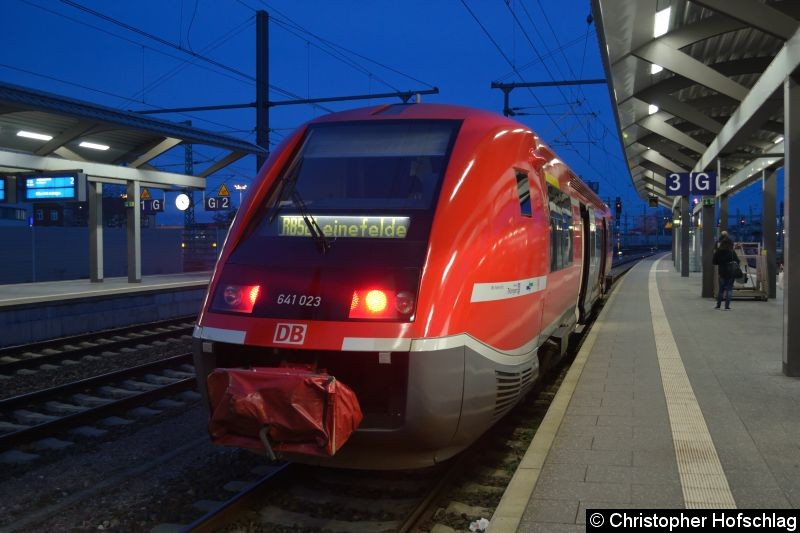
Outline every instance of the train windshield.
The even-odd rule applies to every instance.
[[[310,127],[298,153],[286,168],[266,206],[265,216],[256,232],[263,236],[301,236],[307,231],[304,215],[313,217],[326,237],[387,237],[385,227],[393,224],[392,237],[397,238],[397,230],[402,236],[409,228],[410,217],[416,212],[431,210],[437,197],[458,123],[453,121],[413,121],[409,120],[319,124]],[[355,229],[355,220],[370,215],[380,215],[375,220],[359,221],[360,229]]]

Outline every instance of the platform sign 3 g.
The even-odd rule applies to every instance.
[[[695,195],[712,196],[716,195],[717,187],[717,176],[716,172],[692,172],[690,173],[668,173],[666,176],[666,194],[669,196],[687,196],[691,194]]]

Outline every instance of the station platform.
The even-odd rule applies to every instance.
[[[193,272],[164,275],[143,276],[140,283],[129,283],[127,277],[107,278],[101,283],[92,283],[88,279],[33,283],[0,285],[0,347],[17,345],[49,339],[148,322],[196,314],[199,310],[210,280],[211,272]]]
[[[701,297],[701,274],[682,279],[667,254],[643,261],[623,277],[596,320],[490,522],[491,533],[519,531],[585,531],[585,509],[800,508],[800,380],[782,375],[782,345],[783,311],[782,290],[773,301],[733,300],[730,311],[714,309],[714,300]]]

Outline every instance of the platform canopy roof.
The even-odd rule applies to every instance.
[[[762,169],[781,165],[783,161],[783,83],[800,65],[800,1],[790,0],[592,0],[600,43],[621,140],[634,186],[642,198],[657,194],[661,203],[672,206],[672,199],[666,196],[665,175],[670,172],[716,171],[719,160],[721,169],[719,194],[730,194],[760,178]]]
[[[5,83],[0,82],[0,172],[82,170],[93,180],[113,183],[133,180],[161,188],[205,187],[205,177],[249,154],[265,154],[265,149],[246,141],[180,124]],[[193,176],[156,170],[149,164],[154,158],[181,144],[201,145],[223,150],[223,155],[205,168],[199,168]],[[104,149],[87,147],[86,143],[108,147]]]

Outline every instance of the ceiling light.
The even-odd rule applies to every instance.
[[[655,13],[654,22],[654,37],[658,37],[667,33],[669,28],[669,23],[670,17],[671,7],[667,7],[666,9],[659,11]]]
[[[54,138],[50,135],[42,134],[21,130],[17,132],[17,136],[46,141],[50,141]]]
[[[656,74],[664,69],[660,66],[656,64],[651,64],[651,66],[650,70],[651,74]]]
[[[648,114],[651,115],[657,112],[658,112],[659,108],[658,106],[651,104],[648,107]]]
[[[79,146],[98,150],[108,150],[110,146],[88,142],[84,142],[86,141],[79,143]]]
[[[774,144],[777,144],[783,141],[784,139],[784,137],[782,136],[780,136],[774,140]]]

